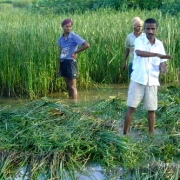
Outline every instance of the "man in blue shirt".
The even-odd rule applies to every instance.
[[[60,48],[59,62],[58,65],[58,75],[60,75],[65,78],[64,79],[66,84],[69,97],[73,99],[77,99],[77,94],[76,81],[78,74],[78,69],[76,59],[77,61],[77,54],[82,51],[87,50],[85,49],[89,48],[89,44],[83,39],[78,35],[72,32],[71,31],[73,23],[71,19],[65,19],[61,24],[62,28],[64,31],[63,35],[59,38],[58,43],[58,44]]]

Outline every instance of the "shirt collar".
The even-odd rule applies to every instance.
[[[146,36],[147,35],[144,36],[145,40],[145,44],[149,44],[150,43]],[[152,45],[157,45],[158,43],[156,36],[155,38],[155,43]]]
[[[74,33],[70,32],[67,38],[68,40],[68,38],[72,38],[72,34]],[[63,38],[64,33],[61,37]]]
[[[131,36],[135,37],[136,38],[137,38],[134,33],[134,30],[131,34]],[[142,36],[144,33],[142,31],[141,33],[138,37]]]

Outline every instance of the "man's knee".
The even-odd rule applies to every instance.
[[[76,89],[76,85],[68,84],[67,83],[67,88],[72,91],[75,91]]]

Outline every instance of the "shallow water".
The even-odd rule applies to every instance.
[[[118,180],[122,180],[121,175],[122,177],[123,171],[121,167],[118,167],[117,173],[116,175],[112,175],[112,177],[107,177],[106,171],[101,166],[97,164],[92,164],[94,165],[86,166],[83,170],[84,173],[76,172],[75,173],[76,180],[104,180],[109,179]],[[21,167],[18,172],[13,178],[13,180],[30,180],[30,171],[28,171],[26,166],[22,167]],[[37,176],[37,180],[47,180],[47,178],[45,174],[39,174],[39,176]],[[68,171],[65,171],[65,176],[66,180],[70,180],[72,179],[69,174]]]
[[[127,98],[128,84],[112,84],[108,85],[99,85],[95,88],[80,90],[78,88],[78,99],[76,103],[75,101],[76,106],[85,106],[100,100],[105,100],[109,98],[117,96],[123,99],[124,101]],[[17,97],[13,97],[7,98],[0,97],[0,109],[1,109],[5,106],[13,106],[22,105],[27,103],[31,101],[30,99],[21,99]],[[74,101],[73,100],[68,98],[68,95],[66,90],[65,92],[51,93],[47,94],[45,98],[49,98],[55,101],[58,101],[63,104],[68,105],[73,105],[74,103]],[[169,85],[167,84],[162,84],[159,88],[160,89],[165,88]],[[40,99],[44,97],[39,98]]]
[[[78,90],[78,99],[76,103],[76,105],[81,106],[87,105],[96,102],[94,101],[104,100],[109,99],[107,98],[118,96],[122,97],[122,99],[125,99],[126,98],[128,85],[126,84],[113,84],[109,85],[99,86],[97,88],[81,90]],[[15,97],[11,98],[2,98],[1,96],[0,101],[0,109],[2,109],[4,107],[22,105],[29,102],[31,101],[28,99],[20,99]],[[71,105],[75,102],[73,100],[68,98],[67,93],[68,92],[61,92],[57,93],[51,93],[46,96],[48,98],[52,99],[56,101],[60,101],[63,104]]]
[[[123,98],[121,99],[125,99],[127,94],[128,85],[124,84],[110,84],[112,85],[108,85],[95,88],[92,89],[78,90],[78,98],[77,103],[79,106],[93,103],[93,102],[101,100],[105,100],[111,97],[114,97],[118,95],[119,96]],[[47,97],[52,98],[52,99],[61,101],[64,104],[70,104],[73,102],[72,99],[68,99],[67,94],[67,92],[62,93],[62,92],[60,93],[55,93],[47,95]]]

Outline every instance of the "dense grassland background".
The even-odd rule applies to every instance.
[[[14,8],[13,6],[1,4],[0,19],[0,46],[1,50],[0,57],[0,83],[1,95],[6,96],[20,96],[27,95],[32,98],[43,95],[45,95],[52,90],[51,86],[51,82],[55,77],[56,70],[59,51],[57,44],[57,41],[62,32],[60,25],[61,21],[65,18],[71,18],[74,22],[73,31],[80,35],[89,42],[91,47],[87,51],[80,54],[78,59],[79,69],[79,74],[78,87],[81,88],[90,87],[95,83],[121,83],[128,82],[127,75],[127,71],[122,71],[121,66],[124,50],[124,42],[127,34],[132,31],[131,20],[134,16],[138,16],[145,20],[147,18],[152,17],[158,20],[159,25],[157,37],[163,41],[167,54],[171,54],[173,56],[173,60],[169,62],[169,72],[165,78],[161,76],[161,82],[171,82],[176,83],[179,75],[179,51],[180,43],[179,39],[180,31],[179,32],[180,23],[178,20],[179,16],[163,15],[161,11],[157,10],[150,11],[137,9],[135,10],[119,11],[111,9],[100,9],[96,11],[87,11],[82,14],[79,12],[71,14],[69,13],[56,15],[51,13],[41,14],[30,11]],[[53,91],[59,91],[65,89],[65,85],[60,77],[53,86]]]
[[[179,12],[180,8],[179,6],[180,0],[153,0],[155,1],[149,0],[85,0],[87,1],[79,0],[0,0],[0,3],[10,3],[15,7],[27,8],[29,9],[43,13],[52,12],[57,14],[70,12],[73,13],[77,11],[84,12],[87,10],[93,11],[98,9],[101,8],[111,8],[117,10],[125,11],[128,9],[136,9],[138,8],[142,10],[149,10],[158,9],[162,11],[164,13],[170,13],[171,15],[175,15]]]

